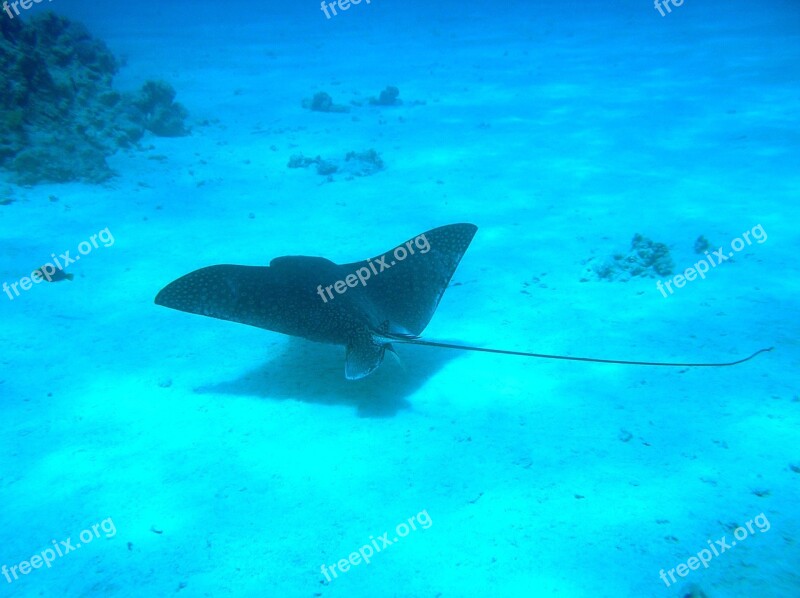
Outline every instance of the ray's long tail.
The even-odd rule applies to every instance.
[[[747,357],[732,362],[718,363],[688,363],[666,362],[653,362],[594,358],[522,352],[487,348],[458,345],[405,337],[399,337],[391,339],[395,342],[443,348],[520,356],[537,358],[612,364],[666,367],[721,367],[737,365],[749,361],[761,353],[773,351],[774,347],[760,349]]]

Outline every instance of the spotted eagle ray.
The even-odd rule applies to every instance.
[[[176,279],[161,290],[155,298],[155,304],[186,312],[236,322],[314,341],[346,346],[345,378],[352,380],[364,378],[380,366],[387,349],[393,352],[392,342],[541,358],[633,365],[699,367],[718,367],[739,364],[768,349],[762,349],[746,358],[727,363],[671,363],[619,360],[520,352],[429,341],[419,338],[432,317],[455,271],[478,229],[474,224],[462,223],[443,226],[426,232],[385,254],[363,261],[340,265],[321,257],[285,256],[273,259],[268,266],[217,265],[201,268]],[[420,248],[419,239],[426,243]]]

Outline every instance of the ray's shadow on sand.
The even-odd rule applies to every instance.
[[[406,398],[421,388],[427,380],[459,353],[454,351],[400,344],[395,347],[401,360],[387,351],[383,364],[372,374],[361,380],[351,381],[344,377],[345,347],[314,343],[290,337],[269,361],[235,379],[196,387],[195,392],[202,394],[223,394],[260,397],[275,400],[292,399],[314,404],[355,406],[359,416],[375,418],[392,417],[401,409],[409,409],[411,405]]]

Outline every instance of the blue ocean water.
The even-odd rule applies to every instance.
[[[561,597],[792,597],[800,595],[798,266],[800,165],[800,7],[795,0],[439,3],[407,2],[107,2],[32,0],[2,5],[0,157],[0,596]],[[343,265],[341,283],[309,271],[320,260],[279,260],[286,286],[266,287],[264,270],[215,270],[180,289],[181,311],[154,304],[160,290],[189,272],[215,265],[263,267],[280,256],[315,256]],[[346,372],[347,348],[224,320],[258,318],[318,336],[341,304],[340,318],[364,316],[373,326]],[[429,341],[526,353],[657,363],[731,363],[769,347],[749,361],[723,367],[664,367],[537,358],[414,345],[396,337],[419,334]],[[48,11],[86,28],[57,39]],[[397,262],[383,271],[357,271],[383,255]],[[89,40],[102,40],[118,66],[105,72],[102,48]],[[433,230],[465,222],[478,227],[470,241],[465,228]]]

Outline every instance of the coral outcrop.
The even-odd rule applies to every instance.
[[[394,86],[388,86],[382,91],[381,91],[378,98],[372,98],[368,101],[371,105],[390,106],[394,106],[402,104],[402,102],[399,98],[399,89]]]
[[[333,174],[339,174],[347,178],[368,176],[378,172],[384,168],[384,163],[379,154],[373,149],[362,152],[349,151],[343,159],[324,159],[320,156],[310,158],[301,154],[292,156],[287,164],[288,168],[307,168],[315,164],[318,175],[326,176],[329,180],[333,180]]]
[[[18,183],[63,182],[78,180],[100,183],[113,175],[105,159],[120,148],[133,146],[148,130],[162,137],[188,134],[184,122],[188,112],[174,101],[175,91],[165,82],[147,81],[139,93],[121,94],[111,86],[119,64],[104,42],[91,36],[84,26],[52,13],[43,13],[24,23],[20,20],[0,19],[0,57],[3,67],[0,77],[0,167],[10,171]]]
[[[309,99],[304,99],[302,103],[303,107],[312,111],[340,113],[349,112],[349,107],[343,105],[335,104],[331,96],[326,92],[319,92]]]
[[[593,268],[595,275],[600,279],[615,281],[626,281],[634,277],[656,278],[666,276],[670,276],[673,272],[674,264],[666,244],[655,242],[640,234],[635,234],[631,242],[630,251],[626,254],[619,253],[613,255],[612,258]]]

